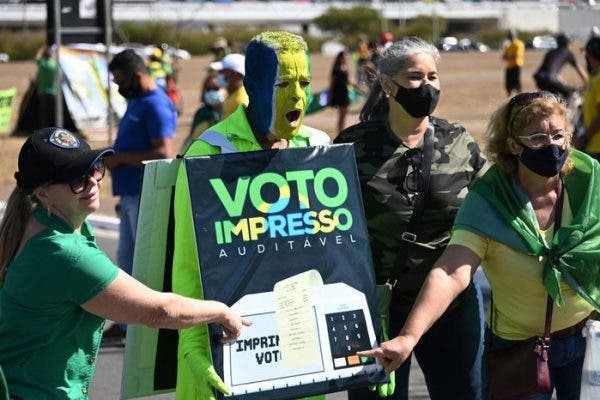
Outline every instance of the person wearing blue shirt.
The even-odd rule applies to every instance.
[[[120,124],[114,147],[115,155],[106,158],[106,165],[111,170],[113,195],[120,196],[120,217],[119,242],[117,250],[117,262],[122,269],[131,275],[133,262],[142,172],[142,161],[147,160],[169,158],[173,157],[172,144],[177,122],[177,113],[172,103],[163,91],[156,84],[147,72],[144,60],[131,49],[126,49],[114,57],[108,66],[119,89],[119,93],[128,100],[127,110]]]

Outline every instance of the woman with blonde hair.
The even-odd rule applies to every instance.
[[[495,163],[473,187],[458,213],[449,245],[430,273],[404,326],[397,337],[362,355],[376,356],[388,371],[395,370],[405,361],[419,339],[443,313],[454,298],[469,284],[477,267],[481,264],[492,288],[492,304],[487,326],[486,357],[520,345],[526,340],[545,337],[546,329],[549,337],[539,349],[541,357],[548,356],[549,380],[547,388],[505,396],[517,386],[517,380],[499,387],[490,385],[498,375],[509,372],[488,360],[488,367],[496,367],[497,373],[484,375],[490,399],[503,398],[551,399],[554,388],[559,400],[578,399],[585,345],[580,329],[600,306],[600,166],[597,161],[571,147],[565,106],[556,96],[546,92],[532,92],[517,95],[501,106],[492,116],[487,133],[489,159]],[[529,386],[536,386],[536,382],[524,382]],[[513,368],[525,367],[516,363]]]
[[[15,174],[17,184],[8,201],[0,229],[0,364],[5,372],[11,399],[87,399],[105,319],[129,323],[141,323],[151,327],[177,329],[207,323],[216,323],[222,326],[225,336],[222,341],[228,342],[236,339],[247,322],[221,303],[191,299],[170,293],[159,293],[148,288],[119,269],[97,245],[87,217],[99,208],[99,186],[105,172],[104,157],[112,155],[113,149],[92,150],[80,136],[61,128],[47,128],[35,132],[26,140],[19,154],[18,170]]]

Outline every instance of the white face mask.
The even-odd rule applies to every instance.
[[[220,90],[210,90],[205,92],[204,97],[204,101],[207,105],[211,106],[215,106],[223,103],[225,99],[225,97],[224,93]]]
[[[224,76],[223,73],[219,73],[216,78],[217,82],[217,85],[222,88],[226,88],[227,86],[227,81]]]

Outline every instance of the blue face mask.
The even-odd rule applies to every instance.
[[[561,149],[557,144],[552,144],[535,150],[523,145],[522,144],[523,150],[519,158],[522,164],[532,171],[541,176],[548,177],[556,176],[561,170],[568,156],[568,151]]]
[[[204,102],[209,106],[215,106],[223,103],[225,99],[225,97],[224,93],[220,90],[210,90],[205,92],[204,97]]]
[[[227,86],[227,82],[223,74],[221,73],[219,73],[216,78],[217,82],[217,85],[222,88],[226,88]]]

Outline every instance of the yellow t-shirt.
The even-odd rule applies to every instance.
[[[544,334],[545,313],[547,298],[547,293],[542,283],[542,274],[545,257],[536,257],[515,250],[501,243],[466,230],[458,229],[454,231],[449,245],[462,245],[476,253],[482,259],[481,264],[492,289],[494,311],[493,332],[505,340],[520,340]],[[560,282],[564,303],[562,308],[555,306],[553,310],[551,331],[557,331],[572,326],[582,320],[593,311],[593,307],[582,298],[566,283]],[[569,224],[572,219],[572,214],[566,193],[564,198],[562,224]],[[547,243],[551,241],[554,231],[553,225],[545,231],[541,231]],[[487,319],[489,325],[489,309]]]
[[[512,68],[516,66],[523,66],[524,62],[524,57],[525,47],[523,42],[519,39],[515,39],[506,46],[503,53],[503,56],[506,62],[506,68]]]
[[[590,78],[584,93],[583,116],[584,127],[587,128],[598,115],[598,107],[600,104],[600,72]],[[587,153],[596,154],[600,154],[600,131],[596,131],[589,141],[585,149]]]
[[[223,105],[223,115],[221,120],[223,120],[236,111],[241,104],[248,107],[249,99],[244,86],[240,86],[240,88],[229,94]]]

